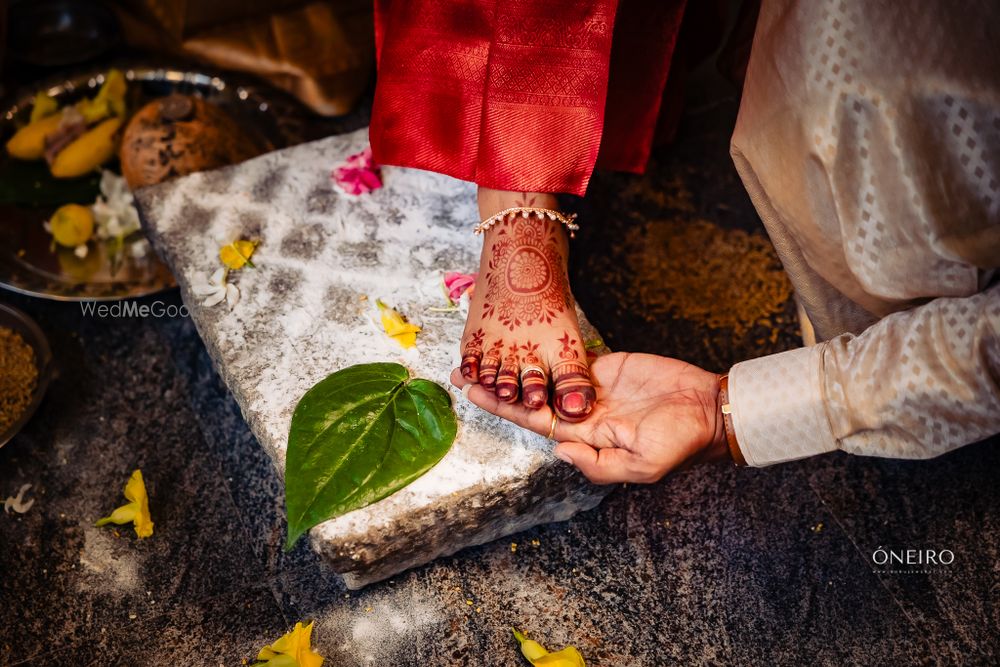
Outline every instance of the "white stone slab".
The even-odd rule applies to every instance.
[[[432,311],[446,305],[440,283],[443,271],[475,271],[481,242],[470,230],[477,218],[473,185],[419,170],[383,167],[384,188],[357,197],[341,193],[331,182],[330,169],[367,145],[366,129],[271,153],[230,168],[186,176],[138,193],[144,224],[155,247],[172,267],[191,315],[221,375],[239,403],[251,429],[281,472],[283,468],[290,421],[297,400],[315,383],[336,370],[358,363],[395,360],[416,376],[435,380],[451,390],[460,424],[458,438],[447,456],[422,478],[384,500],[317,526],[310,534],[312,544],[354,588],[474,544],[486,542],[543,522],[562,520],[598,504],[606,490],[593,486],[551,455],[551,442],[485,413],[469,403],[449,383],[450,370],[459,364],[458,347],[465,315]],[[190,290],[219,267],[218,248],[238,238],[258,238],[262,241],[253,258],[257,267],[232,274],[242,298],[232,311],[225,304],[204,308]],[[404,351],[380,331],[373,301],[378,296],[424,327],[415,349]],[[581,313],[584,337],[598,337]]]

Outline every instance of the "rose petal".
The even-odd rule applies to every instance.
[[[331,173],[331,178],[347,193],[353,195],[365,194],[381,187],[382,183],[378,167],[374,164],[370,146],[360,153],[349,156],[344,163],[335,168]]]

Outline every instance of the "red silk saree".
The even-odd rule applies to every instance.
[[[641,173],[647,161],[684,6],[683,0],[419,0],[376,0],[376,38],[378,74],[370,133],[374,157],[380,163],[427,169],[500,190],[583,194],[595,167]]]

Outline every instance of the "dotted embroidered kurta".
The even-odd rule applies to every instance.
[[[792,280],[800,303],[821,342],[814,346],[736,364],[729,376],[736,435],[749,464],[764,465],[838,449],[852,453],[903,458],[928,458],[1000,432],[1000,116],[1000,9],[996,2],[923,2],[920,6],[888,0],[765,1],[761,9],[731,151],[738,170]]]

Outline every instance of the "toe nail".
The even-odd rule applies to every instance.
[[[563,396],[562,401],[562,409],[568,413],[579,414],[586,412],[589,408],[589,402],[582,392],[571,392]]]

